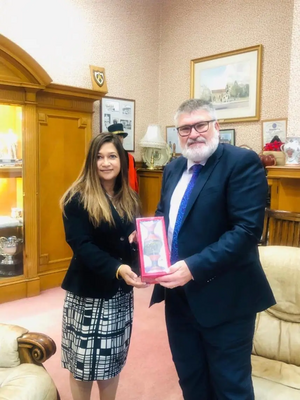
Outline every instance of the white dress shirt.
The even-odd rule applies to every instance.
[[[181,177],[176,186],[171,198],[170,208],[169,215],[168,238],[168,243],[170,251],[171,252],[173,236],[174,229],[176,221],[179,208],[181,202],[188,185],[192,177],[192,167],[195,163],[187,159],[187,169],[183,173]],[[201,162],[202,165],[206,164]]]

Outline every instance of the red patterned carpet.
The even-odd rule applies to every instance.
[[[182,400],[181,391],[179,387],[176,372],[172,362],[166,334],[164,318],[164,305],[160,304],[149,308],[149,301],[152,291],[152,286],[142,290],[135,290],[135,315],[132,340],[127,363],[121,374],[117,400]],[[55,340],[57,347],[57,353],[44,364],[52,377],[59,391],[62,400],[72,400],[68,382],[68,372],[60,367],[61,320],[64,292],[61,288],[55,288],[44,292],[39,296],[7,303],[0,305],[0,322],[20,325],[29,330],[46,333]],[[99,400],[96,387],[93,388],[92,400]]]

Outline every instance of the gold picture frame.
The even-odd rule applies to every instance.
[[[224,123],[258,121],[260,117],[261,79],[262,61],[262,45],[254,46],[201,58],[193,59],[190,64],[191,72],[191,83],[190,94],[191,98],[202,98],[212,102],[214,104],[219,122]]]
[[[225,143],[233,145],[235,145],[235,129],[229,128],[231,129],[220,129],[219,131],[219,135],[220,143]]]

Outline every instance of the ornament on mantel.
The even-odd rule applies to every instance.
[[[265,156],[271,156],[275,158],[275,164],[272,164],[272,162],[270,158],[266,160],[262,161],[265,166],[274,165],[285,165],[285,156],[281,149],[284,144],[276,134],[271,141],[271,142],[267,143],[264,145],[262,154]],[[266,162],[269,164],[265,165],[265,163]]]

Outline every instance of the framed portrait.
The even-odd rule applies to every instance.
[[[175,153],[176,155],[180,155],[181,153],[181,149],[180,147],[178,133],[176,128],[174,127],[176,126],[167,126],[166,129],[166,140],[168,145],[170,149],[171,154]]]
[[[220,143],[229,143],[227,144],[235,145],[235,129],[220,129],[219,133],[220,135]]]
[[[137,218],[136,221],[137,233],[139,250],[141,277],[141,281],[149,283],[154,283],[155,278],[166,274],[170,265],[170,259],[165,227],[164,217],[148,217],[146,218]]]
[[[116,98],[108,97],[104,97],[101,99],[100,122],[100,132],[108,132],[108,126],[115,123],[123,123],[124,132],[128,133],[128,137],[124,138],[123,147],[128,151],[134,151],[135,147],[135,100]]]
[[[191,60],[191,98],[200,98],[212,102],[215,108],[219,122],[224,123],[255,121],[259,120],[260,116],[261,67],[262,61],[262,45],[258,45],[250,47],[197,59]]]
[[[262,127],[262,147],[264,147],[266,143],[270,143],[275,136],[279,138],[281,142],[285,143],[286,142],[287,132],[287,118],[282,118],[284,119],[269,120],[265,120],[261,121]]]

